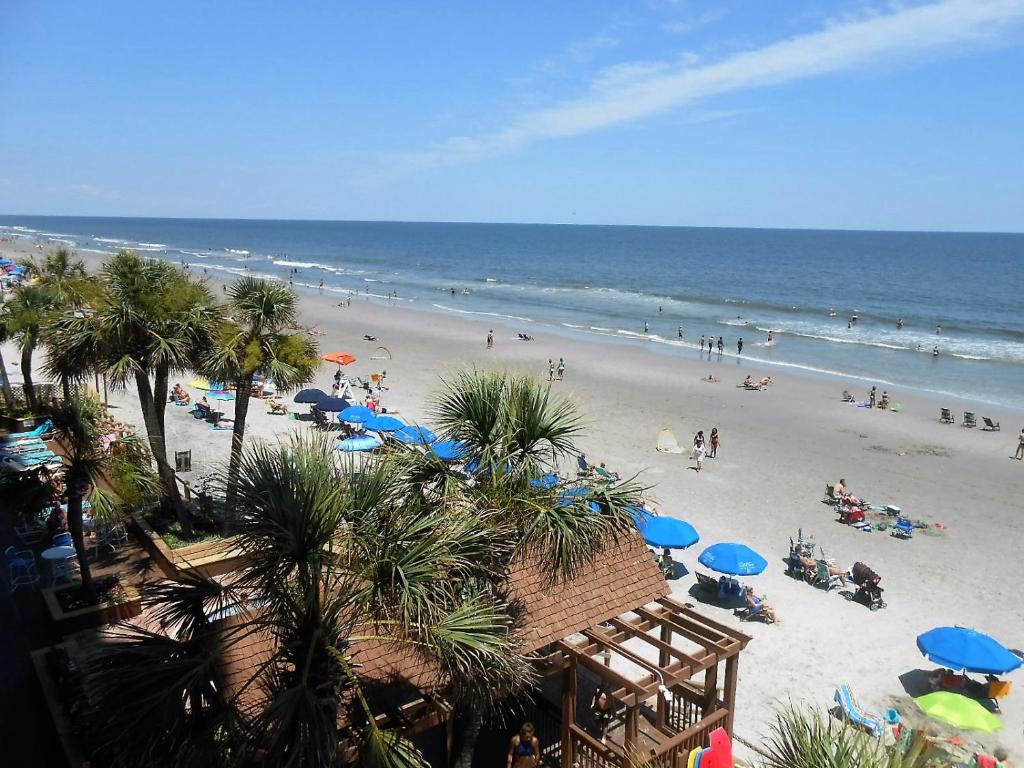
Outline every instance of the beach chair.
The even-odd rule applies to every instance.
[[[589,476],[594,470],[594,466],[588,463],[585,455],[581,454],[577,456],[578,470],[577,475],[581,477]]]
[[[717,596],[719,591],[719,583],[717,579],[699,572],[695,572],[695,576],[697,581],[698,587],[711,594]]]
[[[965,411],[963,419],[961,426],[966,427],[972,428],[977,427],[976,416],[973,412],[969,412]]]
[[[734,610],[734,615],[742,621],[754,620],[756,619],[765,621],[767,623],[774,623],[773,619],[764,609],[762,601],[752,594],[746,593],[744,597],[746,604],[742,607]]]
[[[826,484],[826,488],[825,495],[823,499],[823,502],[834,506],[839,504],[841,500],[835,493],[835,484]]]
[[[825,591],[829,591],[835,586],[839,585],[841,581],[839,576],[830,573],[828,563],[824,560],[818,559],[816,563],[817,568],[815,577],[812,586],[823,586]]]
[[[914,527],[913,522],[907,518],[903,517],[898,517],[891,531],[891,535],[898,538],[909,539],[913,537]]]
[[[856,402],[856,398],[847,390],[843,390],[842,401],[846,403]]]
[[[946,408],[941,408],[940,419],[939,418],[940,423],[946,423],[951,424],[955,423],[955,419],[952,414],[950,409]]]
[[[619,481],[620,479],[617,473],[609,472],[604,466],[600,465],[593,468],[599,477],[607,482],[612,483]]]
[[[279,402],[272,400],[267,400],[268,412],[272,415],[288,415],[288,406],[284,403]]]
[[[27,438],[42,438],[54,432],[54,426],[52,421],[47,419],[33,429],[28,431],[16,433],[10,433],[0,437],[0,441],[7,442]]]
[[[40,580],[33,553],[29,550],[16,550],[12,545],[4,551],[9,573],[8,583],[10,592],[14,592],[19,586],[35,586]]]
[[[880,717],[867,713],[859,707],[848,684],[844,684],[835,691],[834,699],[839,706],[843,716],[847,721],[862,727],[875,737],[881,737],[885,728]]]
[[[985,425],[983,429],[987,431],[1000,431],[1000,422],[994,422],[991,418],[987,417],[983,417],[983,421]]]

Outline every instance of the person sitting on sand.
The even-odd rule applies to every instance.
[[[744,595],[747,607],[753,614],[762,613],[771,623],[780,623],[777,613],[773,606],[763,599],[756,596],[752,587],[746,586],[744,591]]]
[[[769,386],[773,380],[771,376],[766,376],[760,380],[759,385],[761,388]]]
[[[190,396],[189,394],[180,383],[176,383],[172,391],[171,400],[173,402],[179,402],[187,404],[190,402]]]
[[[711,383],[716,383],[720,380],[718,378],[709,373],[708,376],[701,380]]]
[[[216,430],[229,430],[233,429],[233,420],[220,415],[210,428]]]
[[[756,386],[753,380],[751,375],[747,375],[742,384],[742,386],[749,388]]]
[[[854,506],[861,506],[863,501],[851,493],[849,493],[845,484],[845,479],[841,478],[834,487],[834,495],[846,504]]]

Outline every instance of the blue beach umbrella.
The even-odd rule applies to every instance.
[[[323,390],[312,388],[314,389],[304,389],[297,393],[292,401],[299,404],[316,404],[329,396]]]
[[[401,443],[409,445],[427,445],[435,441],[437,438],[436,434],[426,427],[411,425],[406,425],[391,434],[392,436]]]
[[[381,446],[381,441],[376,437],[368,435],[362,435],[360,436],[350,437],[339,441],[337,449],[344,452],[364,452],[371,451]]]
[[[529,483],[532,487],[544,490],[550,489],[551,488],[558,484],[558,477],[554,474],[546,474],[540,477],[531,479]]]
[[[561,494],[558,499],[557,503],[559,506],[566,507],[579,502],[586,494],[584,493],[573,493],[568,491],[580,490],[578,489],[568,489],[567,492]],[[600,507],[595,501],[587,501],[586,503],[588,508],[591,512],[600,513]]]
[[[395,417],[386,415],[374,415],[363,422],[365,430],[376,432],[394,432],[406,426],[404,422]]]
[[[634,512],[634,520],[645,542],[650,546],[673,549],[684,549],[693,545],[699,541],[699,535],[692,525],[682,520],[666,516],[654,516],[647,510],[641,510],[639,514]]]
[[[476,458],[467,463],[465,467],[466,471],[471,474],[475,474],[479,472],[485,476],[490,473],[490,467],[488,466],[482,465],[480,459]],[[504,470],[506,474],[511,474],[513,470],[513,465],[511,461],[506,461]]]
[[[221,391],[215,392],[211,391],[208,397],[214,400],[235,400],[235,394],[231,392],[227,392]]]
[[[340,408],[331,408],[340,412],[338,418],[340,421],[357,424],[364,423],[375,416],[374,412],[366,406],[358,405],[350,405],[345,401],[340,401],[345,404]],[[340,400],[340,398],[328,398],[331,400]]]
[[[768,564],[766,559],[746,545],[734,543],[719,543],[709,547],[702,552],[698,559],[700,563],[713,570],[724,574],[740,576],[755,575],[764,571]]]
[[[592,488],[585,486],[576,486],[574,487],[566,488],[561,494],[563,497],[572,498],[588,496],[593,492]]]
[[[457,441],[445,441],[433,443],[430,447],[431,451],[442,461],[455,461],[465,457],[467,450],[465,442],[456,440]]]
[[[970,628],[945,626],[936,628],[924,633],[917,638],[917,646],[925,656],[935,663],[954,669],[986,674],[1001,674],[1009,672],[1021,666],[1022,660],[990,636]]]

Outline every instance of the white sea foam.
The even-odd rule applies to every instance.
[[[585,328],[585,326],[576,324],[562,322],[564,323],[560,323],[565,327],[576,329],[580,329]]]
[[[510,315],[492,312],[464,310],[450,307],[442,304],[434,303],[432,306],[443,310],[460,314],[480,316],[495,317],[503,319],[508,319],[526,322],[534,322],[531,318],[522,316]]]
[[[325,271],[335,271],[335,269],[327,265],[316,262],[303,262],[281,259],[277,260],[272,260],[272,263],[276,265],[308,269],[317,269]]]
[[[228,248],[224,251],[237,255],[246,256],[250,255],[250,251],[246,250]]]
[[[167,244],[155,243],[139,242],[138,246],[150,249],[158,249],[158,250],[167,248]]]
[[[93,239],[97,242],[101,242],[115,244],[127,244],[131,241],[113,238],[94,237]]]

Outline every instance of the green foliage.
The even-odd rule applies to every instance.
[[[953,768],[953,763],[947,760],[931,744],[923,734],[915,734],[913,738],[899,744],[887,746],[864,731],[843,721],[838,721],[816,708],[804,708],[790,704],[776,712],[770,735],[763,744],[765,768]]]

